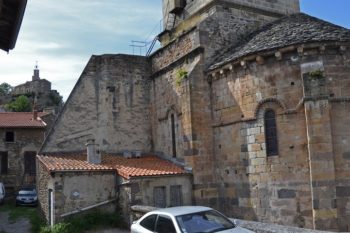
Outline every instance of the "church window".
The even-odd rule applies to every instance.
[[[275,111],[274,111],[270,109],[265,112],[264,117],[265,134],[266,148],[266,152],[267,156],[273,156],[278,155],[278,144],[277,131],[276,116]]]
[[[176,135],[175,122],[175,118],[174,114],[171,114],[171,129],[172,145],[172,149],[173,157],[174,157],[178,156],[175,154],[177,153],[176,150]]]

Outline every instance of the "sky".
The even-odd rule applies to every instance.
[[[30,81],[33,73],[33,69],[37,60],[40,70],[40,76],[52,82],[52,89],[58,90],[66,100],[88,61],[92,55],[124,53],[131,54],[140,54],[140,49],[130,47],[132,40],[149,42],[161,31],[160,22],[162,16],[161,7],[161,0],[50,0],[29,0],[15,49],[8,54],[0,49],[0,83],[6,82],[13,86]],[[350,0],[301,0],[301,10],[306,13],[350,29],[350,17],[348,11],[350,7]],[[137,46],[142,44],[133,43]],[[142,49],[143,54],[146,49]]]

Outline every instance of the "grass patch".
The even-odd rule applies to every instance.
[[[76,216],[68,219],[61,223],[55,224],[52,228],[47,226],[42,228],[41,229],[40,233],[72,233],[70,232],[78,233],[82,233],[91,230],[102,228],[108,228],[125,227],[125,225],[120,214],[116,213],[108,214],[110,213],[92,212],[87,214]]]
[[[39,232],[41,228],[45,225],[43,220],[39,217],[39,214],[37,208],[33,207],[15,207],[15,206],[8,203],[7,203],[2,206],[0,206],[0,212],[8,212],[9,214],[9,223],[15,223],[18,219],[23,218],[29,219],[29,220],[31,224],[31,233],[35,233]]]

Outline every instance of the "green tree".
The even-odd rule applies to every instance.
[[[5,108],[7,111],[18,112],[28,112],[32,111],[32,107],[30,102],[28,98],[26,96],[22,95],[18,97],[13,101],[6,105],[5,104]]]
[[[6,95],[10,93],[12,91],[13,87],[9,84],[5,82],[1,84],[0,85],[0,95]]]

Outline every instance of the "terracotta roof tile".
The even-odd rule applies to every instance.
[[[38,113],[38,118],[35,120],[33,120],[33,113],[31,112],[3,112],[5,113],[0,113],[0,128],[45,128],[46,124],[40,117],[45,115],[48,113]]]
[[[184,174],[186,173],[184,169],[168,161],[159,158],[155,156],[147,156],[139,158],[132,158],[128,159],[121,156],[115,155],[102,155],[102,163],[98,165],[94,164],[89,164],[86,160],[86,154],[71,154],[67,155],[61,154],[63,155],[38,156],[39,160],[43,163],[50,172],[59,171],[105,171],[112,170],[117,171],[119,175],[125,178],[129,179],[133,177],[155,176]]]

